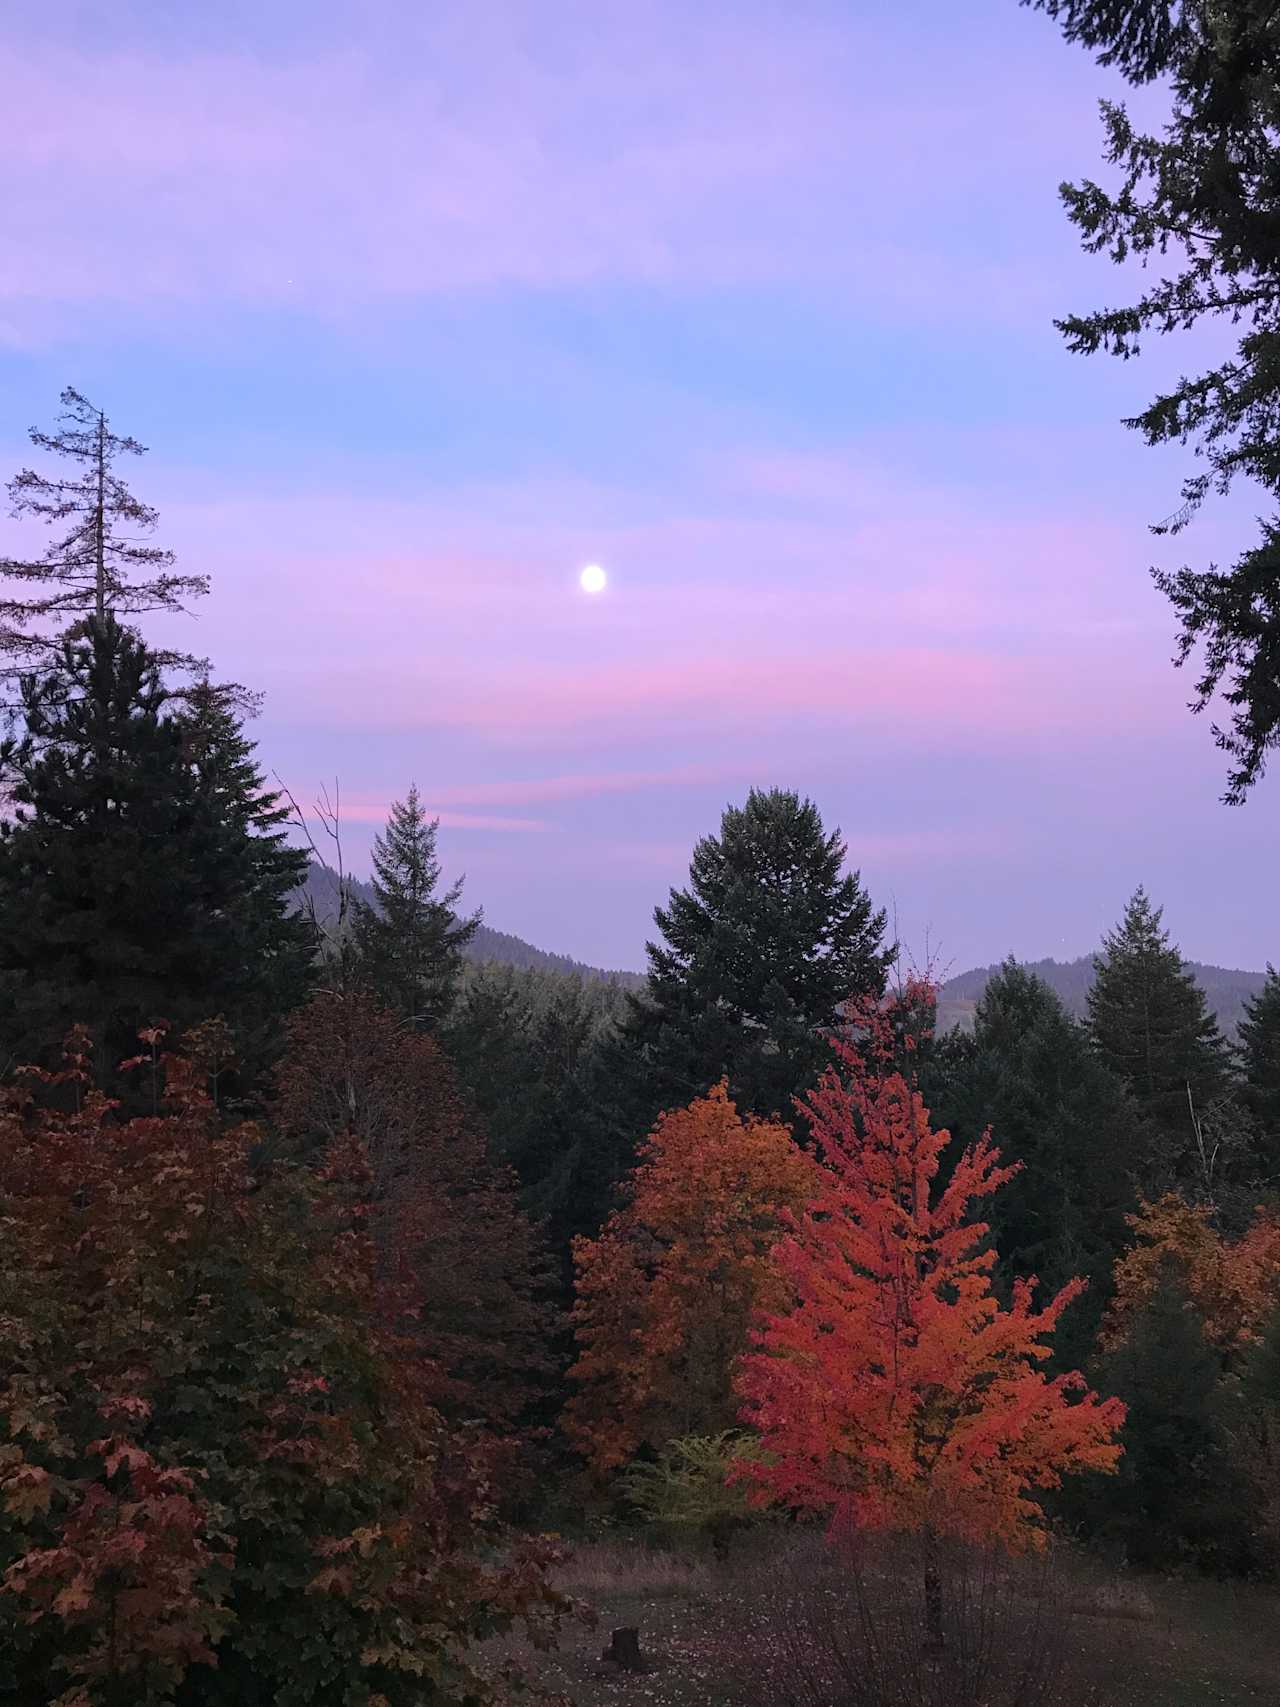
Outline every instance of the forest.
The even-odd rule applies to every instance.
[[[912,960],[835,828],[800,788],[746,786],[690,850],[687,880],[655,905],[645,974],[612,978],[491,931],[462,882],[444,881],[440,822],[411,778],[376,836],[370,882],[347,871],[338,795],[304,810],[252,738],[260,684],[222,681],[214,661],[154,644],[150,619],[200,600],[208,580],[181,572],[131,474],[145,448],[74,387],[8,487],[22,550],[1,560],[0,636],[7,719],[0,769],[0,1703],[23,1707],[462,1707],[522,1699],[578,1707],[619,1700],[725,1707],[1140,1707],[1280,1700],[1280,973],[1274,893],[1259,899],[1260,977],[1222,1025],[1155,893],[1120,895],[1070,1001],[1012,957],[951,997],[965,1024],[940,1023],[942,973]],[[1063,325],[1074,348],[1115,352],[1161,316],[1186,324],[1230,298],[1274,311],[1276,27],[1271,9],[1241,5],[1231,54],[1184,9],[1047,2],[1042,8],[1135,81],[1172,77],[1184,134],[1150,147],[1114,110],[1110,154],[1132,173],[1124,193],[1063,192],[1087,247],[1153,247],[1181,195],[1190,271],[1169,300]],[[1165,578],[1188,644],[1209,644],[1201,700],[1226,691],[1230,801],[1259,786],[1276,731],[1273,537],[1232,569]],[[1246,344],[1248,362],[1153,404],[1148,440],[1239,434],[1257,477],[1275,481],[1275,329]],[[1220,143],[1266,133],[1270,180],[1232,178]],[[1237,200],[1270,196],[1271,246],[1268,276]],[[1231,243],[1195,255],[1214,219]]]

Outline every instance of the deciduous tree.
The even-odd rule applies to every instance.
[[[450,1428],[432,1402],[439,1378],[412,1328],[425,1303],[375,1248],[368,1211],[371,1177],[360,1143],[344,1133],[311,1169],[256,1166],[263,1135],[253,1125],[224,1126],[184,1062],[160,1058],[161,1113],[123,1123],[92,1084],[81,1042],[60,1087],[72,1113],[42,1111],[26,1090],[4,1093],[0,1126],[0,1646],[0,1698],[37,1706],[307,1707],[321,1700],[417,1705],[427,1677],[442,1703],[484,1698],[463,1653],[470,1639],[554,1608],[536,1553],[511,1552],[495,1520],[483,1438]]]
[[[1114,1467],[1123,1406],[1089,1391],[1078,1373],[1046,1377],[1047,1340],[1084,1283],[1074,1279],[1037,1310],[1030,1280],[1015,1282],[1011,1308],[1001,1309],[992,1292],[993,1251],[974,1208],[1012,1178],[985,1135],[959,1157],[944,1188],[935,1185],[949,1133],[933,1130],[910,1068],[912,1038],[896,1038],[892,1013],[867,1005],[861,1014],[861,1035],[836,1047],[840,1070],[830,1069],[808,1099],[809,1118],[824,1169],[823,1184],[772,1254],[786,1292],[781,1307],[762,1312],[740,1376],[744,1420],[759,1432],[763,1452],[743,1468],[763,1499],[830,1514],[838,1524],[906,1529],[1014,1544],[1036,1539],[1043,1519],[1039,1495],[1072,1472]]]
[[[1176,1193],[1167,1193],[1153,1203],[1142,1203],[1138,1213],[1128,1217],[1134,1240],[1116,1265],[1114,1298],[1105,1327],[1105,1342],[1114,1346],[1124,1340],[1131,1319],[1155,1295],[1170,1264],[1176,1268],[1180,1282],[1203,1321],[1208,1340],[1223,1353],[1238,1353],[1252,1343],[1280,1293],[1280,1215],[1261,1207],[1240,1239],[1226,1240],[1215,1226],[1211,1206],[1191,1204]]]
[[[362,994],[321,994],[294,1016],[279,1073],[275,1116],[286,1140],[286,1152],[319,1162],[344,1135],[358,1142],[371,1170],[371,1223],[380,1253],[408,1266],[409,1278],[427,1303],[413,1327],[420,1346],[446,1377],[436,1399],[452,1418],[483,1421],[495,1432],[507,1436],[545,1393],[551,1366],[547,1347],[555,1326],[548,1258],[537,1230],[519,1206],[516,1182],[508,1170],[490,1159],[483,1136],[460,1097],[451,1066],[437,1043]]]
[[[641,1447],[658,1449],[679,1436],[718,1434],[734,1421],[733,1364],[745,1347],[748,1321],[760,1304],[779,1300],[779,1285],[769,1258],[787,1208],[798,1208],[814,1189],[814,1164],[780,1124],[741,1117],[722,1082],[686,1108],[664,1114],[642,1146],[626,1206],[613,1213],[598,1238],[576,1240],[577,1300],[573,1316],[580,1355],[569,1374],[578,1388],[566,1411],[566,1432],[599,1474],[629,1462]]]

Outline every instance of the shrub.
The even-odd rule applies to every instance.
[[[760,1517],[752,1508],[751,1496],[740,1479],[731,1480],[731,1473],[759,1450],[752,1436],[727,1430],[715,1436],[689,1436],[670,1441],[655,1460],[635,1462],[622,1480],[629,1502],[645,1517],[660,1526],[707,1539],[718,1558],[727,1557],[733,1534]]]

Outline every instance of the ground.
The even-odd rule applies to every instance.
[[[746,1607],[769,1602],[768,1583],[788,1581],[788,1547],[766,1532],[740,1539],[738,1556],[725,1565],[625,1540],[591,1541],[575,1547],[561,1574],[561,1586],[595,1612],[596,1624],[574,1623],[566,1631],[556,1654],[531,1657],[516,1643],[503,1643],[490,1652],[494,1659],[527,1658],[538,1684],[574,1707],[774,1707],[776,1692],[743,1679],[739,1641]],[[1109,1572],[1070,1553],[1058,1559],[1055,1610],[1065,1626],[1081,1685],[1054,1699],[1114,1707],[1280,1707],[1280,1594],[1272,1588]],[[637,1626],[650,1669],[636,1676],[600,1660],[614,1627]]]

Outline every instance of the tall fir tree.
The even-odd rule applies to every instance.
[[[434,1030],[448,1012],[456,991],[464,951],[481,922],[481,912],[462,919],[456,909],[463,889],[462,879],[437,896],[441,870],[436,851],[438,820],[428,819],[415,785],[404,800],[393,803],[385,831],[376,836],[373,858],[375,906],[358,900],[354,908],[352,937],[360,978],[385,1006],[420,1030]]]
[[[161,1020],[181,1029],[220,1013],[246,1027],[257,1051],[272,1008],[298,988],[310,952],[305,929],[287,918],[285,896],[295,880],[296,863],[279,841],[273,801],[259,792],[260,779],[233,719],[211,689],[202,707],[190,712],[163,686],[158,659],[136,635],[109,616],[64,642],[58,669],[23,679],[23,739],[10,747],[14,817],[0,826],[0,971],[5,1055],[11,1062],[56,1060],[64,1034],[77,1022],[89,1026],[106,1083],[122,1057],[136,1051],[137,1030]]]
[[[193,774],[201,819],[199,870],[209,916],[217,922],[222,937],[211,991],[232,1031],[243,1082],[252,1083],[272,1064],[282,1045],[286,1018],[307,999],[318,944],[313,922],[294,905],[309,864],[307,851],[288,843],[289,805],[269,788],[240,715],[241,691],[214,686],[205,678],[182,696],[179,715],[187,764]]]
[[[1022,0],[1059,21],[1068,39],[1084,44],[1136,86],[1159,80],[1168,97],[1168,118],[1161,135],[1143,134],[1120,102],[1101,102],[1107,164],[1120,170],[1114,190],[1090,181],[1060,185],[1060,194],[1085,249],[1122,263],[1159,257],[1162,275],[1130,304],[1056,322],[1073,352],[1132,357],[1149,335],[1186,332],[1205,323],[1240,327],[1237,347],[1202,374],[1183,375],[1126,424],[1152,445],[1193,444],[1202,464],[1182,485],[1182,506],[1153,532],[1178,534],[1210,493],[1225,494],[1237,480],[1257,483],[1274,503],[1280,496],[1280,15],[1270,0]],[[1238,803],[1262,774],[1268,754],[1280,741],[1280,515],[1261,520],[1261,538],[1230,567],[1152,572],[1181,621],[1177,663],[1204,647],[1192,708],[1201,712],[1220,694],[1231,719],[1212,733],[1230,762],[1225,799]]]
[[[187,599],[208,593],[208,577],[175,573],[173,552],[146,542],[159,520],[155,510],[134,496],[115,466],[123,456],[142,456],[146,448],[135,439],[112,432],[106,415],[75,389],[62,392],[63,412],[53,433],[30,429],[32,444],[78,466],[79,472],[60,478],[24,468],[7,486],[14,514],[60,530],[39,558],[0,557],[0,577],[17,583],[17,588],[0,598],[0,677],[14,684],[23,675],[61,668],[61,636],[83,620],[183,609]],[[158,655],[161,665],[196,663],[186,655],[172,652]]]
[[[630,1156],[613,1144],[608,1119],[610,1093],[606,1052],[622,997],[614,986],[564,974],[488,964],[468,971],[458,999],[441,1032],[442,1041],[486,1131],[496,1156],[512,1167],[521,1181],[523,1204],[544,1225],[566,1288],[572,1279],[570,1248],[574,1236],[595,1233],[613,1206],[613,1189]]]
[[[1195,1130],[1191,1111],[1202,1117],[1229,1089],[1227,1046],[1197,984],[1161,926],[1162,910],[1154,907],[1141,886],[1129,901],[1121,924],[1104,938],[1104,953],[1095,961],[1096,977],[1088,997],[1088,1023],[1094,1046],[1102,1060],[1128,1088],[1152,1131],[1153,1147],[1147,1183],[1149,1190],[1194,1171]]]
[[[1243,1563],[1245,1532],[1239,1520],[1239,1486],[1231,1469],[1220,1399],[1222,1359],[1205,1334],[1203,1321],[1188,1298],[1185,1277],[1175,1262],[1167,1263],[1154,1293],[1129,1324],[1124,1339],[1104,1358],[1097,1377],[1127,1405],[1122,1441],[1124,1451],[1116,1480],[1084,1489],[1079,1511],[1067,1499],[1067,1512],[1082,1518],[1098,1540],[1133,1565],[1167,1570],[1178,1565],[1237,1568]]]
[[[1245,1013],[1238,1027],[1238,1052],[1243,1081],[1243,1098],[1252,1120],[1259,1183],[1272,1189],[1280,1189],[1280,973],[1268,962],[1266,981],[1261,991],[1245,1002]]]
[[[704,837],[694,848],[688,889],[673,890],[667,907],[654,910],[662,941],[648,944],[649,976],[645,993],[631,997],[618,1051],[619,1080],[631,1088],[628,1115],[637,1138],[661,1108],[685,1105],[726,1076],[730,1094],[742,1110],[791,1119],[794,1098],[812,1086],[829,1057],[828,1038],[846,1001],[882,992],[893,950],[884,948],[885,913],[874,909],[857,873],[843,871],[847,849],[838,830],[828,834],[814,804],[789,790],[752,790],[744,806],[726,808],[718,836]]]
[[[1036,1278],[1053,1290],[1078,1273],[1088,1279],[1088,1291],[1063,1324],[1054,1348],[1066,1367],[1086,1359],[1109,1297],[1112,1266],[1127,1237],[1125,1214],[1135,1206],[1134,1181],[1146,1159],[1147,1145],[1141,1116],[1124,1086],[1091,1048],[1086,1031],[1070,1017],[1056,993],[1036,975],[1010,959],[989,980],[976,1009],[973,1034],[944,1055],[949,1071],[925,1070],[938,1119],[964,1144],[975,1143],[988,1125],[1003,1159],[1022,1167],[992,1202],[990,1216],[1004,1280]]]

